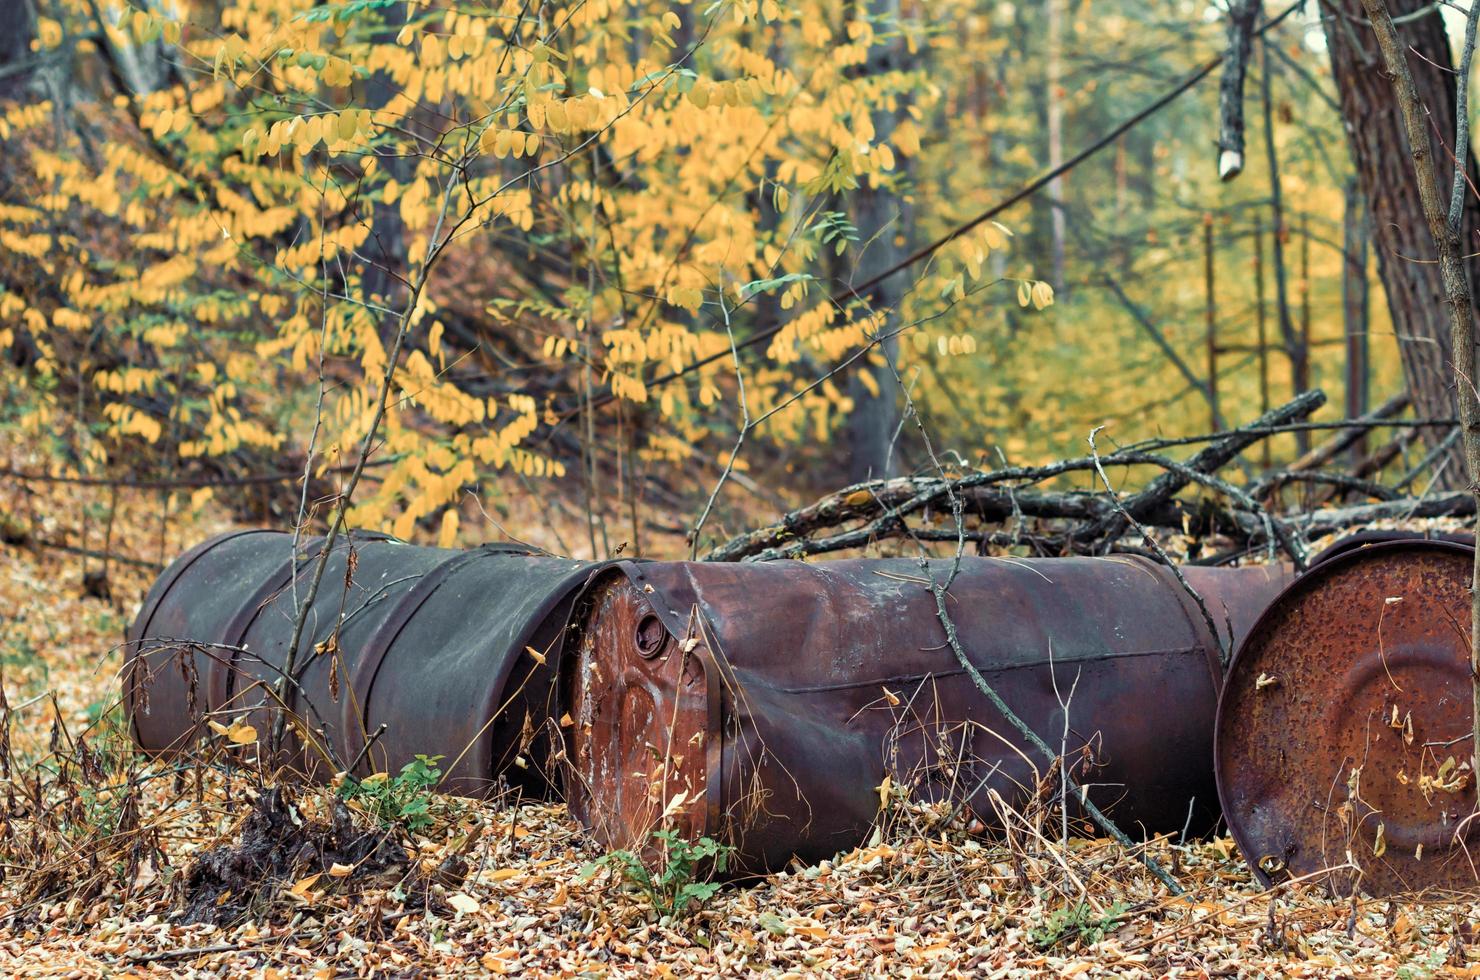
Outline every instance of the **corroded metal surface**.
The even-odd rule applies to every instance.
[[[1342,554],[1374,545],[1397,541],[1424,541],[1431,540],[1473,546],[1475,536],[1469,532],[1415,531],[1396,529],[1375,529],[1356,532],[1340,538],[1310,559],[1307,565],[1312,567]]]
[[[494,546],[464,551],[415,547],[380,536],[358,534],[336,546],[309,616],[287,701],[345,765],[358,759],[360,772],[394,770],[418,754],[441,755],[449,791],[473,794],[489,791],[500,774],[535,790],[548,785],[548,723],[555,715],[551,687],[572,601],[597,565]],[[213,539],[184,554],[156,582],[131,629],[123,679],[125,703],[136,740],[144,749],[162,754],[188,748],[213,720],[222,725],[243,717],[265,738],[272,725],[264,704],[286,661],[297,599],[306,593],[321,540],[306,540],[293,558],[290,534],[245,530]],[[333,771],[318,754],[298,746],[284,759],[320,776]]]
[[[738,847],[737,868],[758,871],[830,855],[860,843],[879,814],[884,779],[922,800],[944,801],[962,823],[997,821],[995,798],[1020,805],[1048,766],[982,697],[947,646],[930,589],[918,561],[892,559],[770,564],[626,563],[602,576],[584,607],[580,644],[562,674],[568,798],[574,812],[607,847],[641,847],[660,826],[722,839]],[[1167,569],[1135,557],[1042,559],[966,558],[949,591],[950,612],[968,656],[1009,705],[1051,745],[1059,747],[1065,720],[1057,692],[1069,701],[1068,751],[1092,798],[1132,832],[1210,828],[1217,813],[1209,762],[1219,677],[1219,650],[1195,604]],[[1183,570],[1217,622],[1240,637],[1289,577],[1281,567]],[[934,562],[930,571],[943,580],[951,563]]]
[[[1388,541],[1346,551],[1316,566],[1272,603],[1236,654],[1219,708],[1216,757],[1220,797],[1235,840],[1263,884],[1355,863],[1357,869],[1329,875],[1330,886],[1345,895],[1358,873],[1360,889],[1375,894],[1431,888],[1474,887],[1474,785],[1470,768],[1471,694],[1468,658],[1469,592],[1472,549],[1452,542]]]

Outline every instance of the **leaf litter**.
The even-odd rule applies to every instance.
[[[131,755],[118,730],[114,705],[121,632],[150,579],[148,570],[114,566],[106,591],[74,555],[0,545],[0,715],[8,742],[0,742],[0,973],[20,977],[260,976],[285,977],[480,975],[560,976],[1387,977],[1480,977],[1480,939],[1474,905],[1415,896],[1395,901],[1330,896],[1315,884],[1261,891],[1228,838],[1181,842],[1161,837],[1144,845],[1188,890],[1174,898],[1137,859],[1106,839],[1056,840],[1056,814],[1024,813],[1020,831],[1001,841],[972,837],[930,805],[910,804],[886,788],[880,827],[867,845],[829,861],[725,887],[691,912],[662,919],[635,892],[581,870],[601,856],[560,804],[439,799],[427,826],[393,829],[329,787],[276,785],[269,775],[230,761],[226,746],[251,741],[229,723],[216,736],[222,751],[204,766],[176,767]],[[181,518],[172,531],[182,543],[206,536],[226,524],[220,513]],[[152,555],[159,547],[147,528],[119,523],[119,553]],[[49,510],[67,513],[69,488],[57,487]]]

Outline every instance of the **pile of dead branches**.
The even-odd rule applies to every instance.
[[[755,561],[804,557],[864,547],[890,538],[974,543],[981,553],[1020,546],[1037,555],[1094,555],[1145,552],[1151,530],[1177,535],[1181,560],[1199,564],[1221,564],[1255,552],[1280,553],[1303,566],[1311,539],[1381,521],[1473,514],[1475,498],[1464,492],[1412,494],[1411,490],[1443,454],[1433,451],[1388,485],[1372,477],[1395,459],[1418,429],[1454,425],[1454,420],[1399,420],[1391,417],[1406,404],[1400,397],[1363,418],[1325,424],[1306,421],[1327,400],[1322,390],[1311,390],[1240,428],[1208,436],[1150,440],[1101,453],[1090,436],[1090,455],[1039,466],[1017,466],[871,481],[846,487],[714,548],[706,558],[717,561]],[[1242,456],[1261,441],[1285,432],[1331,430],[1332,437],[1287,468],[1255,475]],[[1105,489],[1049,490],[1041,486],[1080,472],[1089,477],[1115,469],[1155,473],[1136,493],[1109,493]],[[1399,429],[1400,437],[1359,461],[1352,472],[1326,468],[1376,427]],[[1185,461],[1166,455],[1170,449],[1202,445]],[[1237,483],[1220,473],[1237,468],[1244,478]],[[965,520],[959,524],[952,517],[958,507]]]

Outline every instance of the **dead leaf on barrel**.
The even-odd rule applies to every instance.
[[[662,819],[666,820],[678,812],[688,797],[688,790],[682,790],[673,796],[669,801],[663,812]]]

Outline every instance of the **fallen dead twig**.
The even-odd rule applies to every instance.
[[[242,951],[246,949],[239,944],[231,943],[224,943],[215,945],[163,950],[150,953],[132,953],[128,954],[129,961],[135,963],[144,963],[186,958],[221,953]]]

